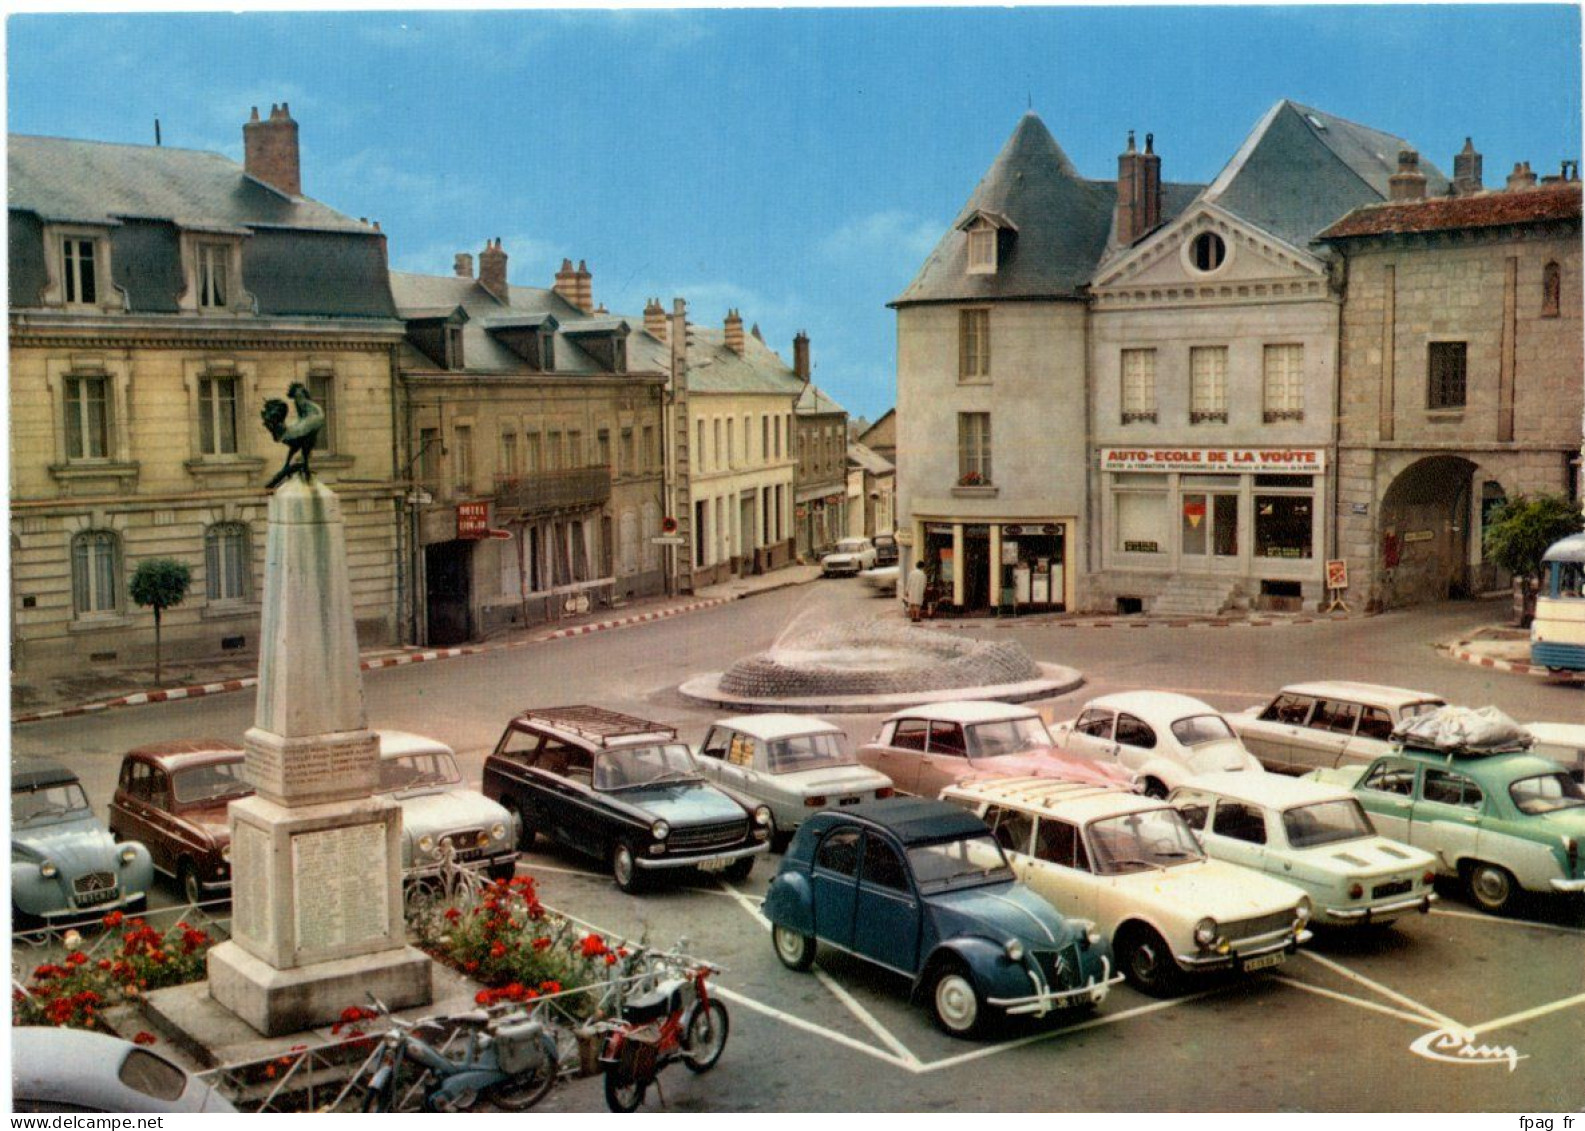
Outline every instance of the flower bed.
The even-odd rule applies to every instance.
[[[121,931],[120,944],[98,959],[81,950],[81,938],[73,931],[66,935],[67,954],[61,963],[45,963],[35,968],[26,986],[13,991],[13,1025],[50,1025],[111,1031],[101,1016],[106,1008],[138,997],[150,990],[201,980],[205,975],[207,952],[216,941],[208,933],[181,921],[162,934],[141,918],[126,918],[119,910],[104,917],[103,924],[109,932]],[[138,1043],[152,1043],[153,1035],[138,1033]]]

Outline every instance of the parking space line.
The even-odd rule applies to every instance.
[[[1283,975],[1271,975],[1273,980],[1297,989],[1387,1015],[1420,1026],[1439,1023],[1436,1019],[1408,1013],[1380,1004],[1307,983]]]
[[[911,1063],[873,1046],[848,1036],[760,1002],[723,986],[712,987],[712,993],[794,1027],[819,1036],[868,1055],[885,1063],[917,1073],[920,1069],[917,1061]]]
[[[712,893],[726,896],[732,899],[751,915],[767,930],[771,930],[771,923],[762,913],[758,905],[753,898],[741,892],[733,885],[724,880],[718,878],[718,882],[724,890]]]
[[[1500,918],[1485,914],[1441,908],[1432,908],[1431,914],[1437,916],[1446,916],[1472,920],[1499,925],[1518,926],[1551,930],[1563,933],[1585,935],[1585,929],[1535,921]]]
[[[1474,1027],[1469,1031],[1476,1034],[1481,1034],[1585,1003],[1585,993],[1574,996],[1490,1021]]]
[[[540,871],[592,879],[603,879],[604,873],[539,864],[530,865],[530,875],[536,871]]]
[[[1339,963],[1308,950],[1300,950],[1299,954],[1329,969],[1345,978],[1367,987],[1388,998],[1418,1011],[1421,1019],[1429,1020],[1445,1028],[1463,1029],[1459,1023],[1402,994],[1351,970]]]
[[[918,1071],[923,1063],[898,1038],[881,1024],[856,998],[840,985],[824,970],[815,967],[813,972],[817,980],[857,1017],[864,1025],[899,1056],[905,1059],[913,1070]]]

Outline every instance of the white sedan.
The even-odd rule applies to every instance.
[[[1263,772],[1260,763],[1248,752],[1221,713],[1198,699],[1170,692],[1138,691],[1101,696],[1090,701],[1076,718],[1052,727],[1053,739],[1065,750],[1088,758],[1115,761],[1136,775],[1147,795],[1163,799],[1171,789],[1190,782],[1195,775],[1220,771]]]
[[[876,563],[876,549],[868,538],[847,538],[838,542],[834,550],[820,558],[823,576],[854,575],[874,567]]]

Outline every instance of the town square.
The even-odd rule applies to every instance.
[[[8,23],[12,1110],[136,1112],[1568,1112],[1585,1105],[1585,655],[1579,13],[1573,6],[1327,9],[1295,8],[16,15]],[[63,59],[103,52],[132,69],[169,44],[196,69],[120,104],[39,85]],[[1266,52],[1184,104],[1148,75],[1230,35]],[[1452,110],[1387,70],[1475,66]],[[979,69],[974,37],[1009,40],[1003,66]]]

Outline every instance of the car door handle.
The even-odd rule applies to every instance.
[[[1468,815],[1463,815],[1461,818],[1462,822],[1468,824],[1478,824],[1481,818],[1476,814],[1472,814]]]

